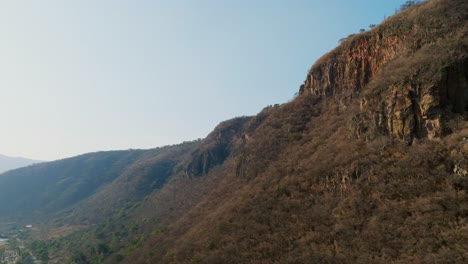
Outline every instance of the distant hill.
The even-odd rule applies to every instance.
[[[16,217],[24,220],[52,214],[68,209],[86,199],[91,198],[99,191],[104,192],[99,198],[100,203],[106,201],[106,205],[98,209],[101,213],[119,200],[139,200],[142,196],[163,185],[168,175],[172,173],[176,162],[172,160],[172,156],[183,157],[184,152],[191,150],[193,143],[189,143],[173,146],[148,150],[135,150],[113,151],[90,153],[71,158],[39,164],[6,172],[0,176],[0,219]],[[123,180],[127,185],[123,188],[119,188],[119,181],[113,183],[118,178]],[[105,193],[106,185],[112,186],[110,192]],[[91,202],[87,208],[93,207]],[[94,216],[86,213],[87,217]],[[131,187],[132,182],[136,182]]]
[[[33,160],[29,159],[20,157],[11,157],[0,154],[0,173],[2,173],[6,171],[15,169],[42,162],[43,161]]]

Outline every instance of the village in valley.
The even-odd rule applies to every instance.
[[[36,259],[26,247],[25,247],[21,238],[27,235],[29,231],[32,227],[32,225],[25,225],[24,227],[20,228],[14,225],[9,225],[5,227],[3,224],[0,228],[0,264],[37,264],[42,263]]]
[[[0,263],[3,264],[14,264],[18,263],[19,258],[19,254],[16,250],[12,250],[8,241],[9,241],[4,235],[0,235]]]
[[[7,249],[9,250],[4,250],[4,251],[0,260],[0,263],[9,264],[17,264],[19,259],[19,255],[17,251]]]

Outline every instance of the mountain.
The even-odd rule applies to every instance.
[[[295,99],[285,104],[266,107],[256,116],[235,118],[221,123],[204,139],[158,149],[92,153],[66,160],[42,164],[8,172],[0,177],[0,219],[34,221],[34,229],[20,234],[30,252],[49,263],[421,263],[468,263],[468,206],[466,193],[468,189],[468,37],[468,2],[461,0],[432,0],[406,8],[368,31],[350,36],[311,67]]]
[[[163,184],[168,176],[172,172],[174,164],[171,160],[183,157],[184,152],[190,150],[195,143],[185,143],[185,144],[149,150],[138,150],[112,151],[91,153],[71,158],[40,164],[6,172],[0,177],[0,219],[21,219],[26,222],[35,219],[53,215],[77,205],[84,200],[90,198],[98,192],[104,192],[107,185],[116,184],[120,178],[125,178],[125,189],[119,190],[118,194],[121,198],[126,193],[131,192],[130,196],[134,199],[138,198]],[[131,182],[140,180],[136,185],[129,189]],[[109,201],[106,206],[110,205],[114,201]],[[161,162],[161,156],[165,157]],[[114,187],[113,192],[118,188]]]
[[[38,163],[42,162],[41,161],[33,160],[28,159],[19,157],[10,157],[3,155],[0,154],[0,173],[2,173],[6,171],[15,169]]]

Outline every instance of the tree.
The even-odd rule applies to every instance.
[[[405,2],[405,3],[400,6],[400,11],[402,11],[411,7],[421,2],[417,0],[409,0]]]
[[[98,254],[102,254],[106,255],[110,253],[110,249],[109,248],[106,244],[102,243],[99,243],[97,246],[96,250]]]
[[[83,253],[79,252],[75,252],[72,256],[71,260],[72,260],[73,263],[82,264],[86,264],[90,263],[87,258]]]

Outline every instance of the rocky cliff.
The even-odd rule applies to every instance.
[[[414,138],[435,138],[450,132],[446,117],[452,113],[466,113],[468,109],[468,48],[467,1],[431,1],[390,18],[381,25],[367,32],[351,36],[337,48],[324,56],[312,67],[300,91],[301,94],[311,94],[318,95],[337,101],[344,106],[355,100],[360,100],[361,112],[355,116],[353,125],[356,137],[373,137],[377,133],[385,133],[411,143]],[[441,16],[440,13],[448,10],[459,10],[454,14]]]
[[[240,147],[245,142],[246,136],[244,129],[245,124],[250,120],[250,117],[239,117],[221,123],[204,139],[200,147],[191,153],[189,160],[185,168],[185,172],[186,176],[201,176],[206,174],[214,167],[223,163],[229,155]]]

